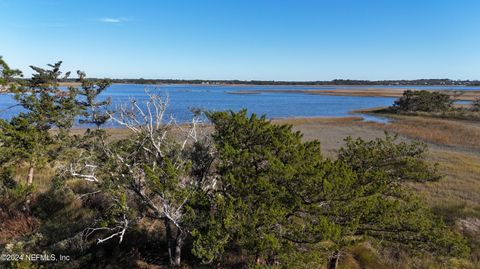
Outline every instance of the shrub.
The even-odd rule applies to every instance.
[[[12,169],[1,169],[0,172],[0,195],[8,189],[12,189],[16,187],[18,184],[15,180],[14,178]]]
[[[419,111],[426,112],[444,112],[452,109],[454,100],[447,94],[438,92],[432,92],[423,90],[421,91],[416,91],[408,90],[404,92],[402,97],[395,101],[393,107],[391,107],[394,111],[411,112],[415,112]]]
[[[36,202],[32,207],[34,216],[43,221],[39,230],[45,237],[45,242],[51,244],[61,241],[68,238],[72,238],[78,233],[82,231],[92,220],[96,216],[96,212],[83,204],[83,199],[78,199],[73,192],[68,187],[59,186],[56,188],[52,187],[46,192],[39,195]]]

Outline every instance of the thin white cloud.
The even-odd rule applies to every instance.
[[[104,17],[106,18],[102,18],[101,17],[100,22],[107,23],[119,23],[127,21],[125,18],[120,18]]]

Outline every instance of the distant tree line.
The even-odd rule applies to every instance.
[[[364,80],[336,79],[328,81],[286,81],[264,80],[206,80],[196,79],[192,80],[178,79],[145,79],[141,78],[139,79],[111,79],[112,83],[139,84],[193,84],[216,85],[288,85],[305,85],[309,86],[332,85],[357,85],[376,86],[374,85],[383,86],[410,86],[408,85],[416,86],[420,85],[431,86],[480,86],[480,80],[463,80],[441,79],[428,79],[406,80],[380,80],[376,81]],[[64,80],[64,82],[74,82],[73,78],[72,79]],[[99,80],[94,78],[91,80]]]

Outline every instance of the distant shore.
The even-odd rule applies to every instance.
[[[294,88],[297,87],[324,88],[327,87],[363,87],[367,88],[382,87],[386,88],[407,87],[422,87],[426,86],[431,87],[449,87],[453,88],[458,87],[480,87],[480,85],[458,85],[436,84],[397,84],[399,85],[385,84],[386,85],[378,84],[373,85],[365,84],[307,84],[309,83],[301,84],[302,83],[294,84],[262,84],[240,83],[186,83],[163,82],[149,83],[119,82],[113,80],[112,84],[124,85],[128,84],[160,86],[165,85],[175,85],[216,87],[220,86],[243,87],[254,86],[277,87],[283,87],[281,88],[290,87]],[[78,82],[72,81],[68,81],[66,82],[59,82],[59,86],[78,86],[82,85]]]
[[[371,87],[370,88],[364,85],[334,85],[308,86],[311,87],[320,88],[307,90],[301,89],[296,89],[296,87],[301,87],[301,85],[292,85],[290,86],[281,86],[284,87],[292,87],[289,89],[272,89],[267,90],[261,89],[230,91],[226,94],[236,94],[240,95],[268,93],[299,93],[317,95],[349,96],[380,97],[390,97],[397,98],[401,97],[406,90],[422,90],[424,89],[406,88],[394,88],[387,86],[381,88]],[[480,90],[437,90],[425,89],[431,91],[437,91],[451,95],[456,97],[456,100],[463,101],[472,101],[480,97]],[[230,84],[222,85],[224,84],[214,85],[210,84],[206,85],[198,84],[175,84],[173,85],[197,86],[227,86],[231,87],[240,86],[251,86],[253,85]],[[63,87],[77,87],[81,85],[79,82],[60,82],[59,85]],[[9,92],[5,89],[0,88],[0,94]],[[152,84],[152,86],[172,85],[173,84]],[[326,87],[338,87],[337,89],[321,89]],[[280,87],[277,85],[264,85],[262,86],[275,87]],[[363,88],[341,88],[339,87],[361,87]],[[116,84],[124,84],[122,83],[113,83]],[[419,85],[420,88],[423,85]]]
[[[418,89],[396,88],[387,88],[376,88],[354,89],[346,89],[324,90],[299,90],[289,89],[267,90],[242,90],[234,92],[227,92],[230,94],[258,94],[266,92],[273,93],[300,93],[316,95],[352,96],[377,97],[393,97],[397,98],[401,97],[406,90],[416,90]],[[472,101],[480,97],[480,90],[457,91],[449,90],[437,90],[440,92],[448,94],[452,96],[456,96],[456,99],[462,101]],[[435,91],[434,89],[429,91]]]

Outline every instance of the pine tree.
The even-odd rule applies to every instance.
[[[22,76],[22,72],[19,70],[15,69],[11,69],[7,63],[3,60],[2,56],[0,56],[0,92],[5,91],[6,91],[10,88],[14,88],[17,84],[13,82],[18,82],[18,78]]]
[[[58,158],[64,149],[68,148],[71,140],[69,131],[75,122],[77,117],[83,115],[88,115],[93,103],[86,103],[81,101],[81,95],[87,95],[92,87],[96,91],[87,98],[92,100],[108,86],[108,81],[86,83],[83,75],[78,78],[86,88],[79,89],[75,87],[62,88],[59,83],[61,79],[69,78],[70,72],[62,76],[60,61],[55,64],[49,65],[50,69],[46,69],[30,66],[35,72],[29,80],[14,84],[10,89],[13,93],[18,106],[22,106],[22,111],[10,120],[0,120],[0,150],[3,154],[0,165],[4,166],[15,164],[27,165],[28,169],[27,185],[32,184],[36,169],[40,168]],[[3,67],[4,82],[10,79],[19,72],[9,69],[5,63]]]

